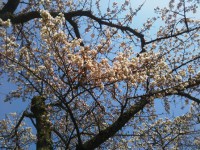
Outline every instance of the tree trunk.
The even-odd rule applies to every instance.
[[[35,119],[36,117],[36,121],[37,139],[37,150],[52,150],[53,148],[51,136],[51,130],[49,118],[48,113],[45,108],[46,107],[45,102],[45,98],[41,96],[36,96],[32,99],[31,106],[31,110],[34,115]]]

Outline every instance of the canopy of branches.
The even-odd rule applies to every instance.
[[[103,0],[9,0],[2,5],[0,12],[0,75],[7,77],[17,88],[6,96],[5,101],[20,99],[30,103],[22,113],[12,113],[0,122],[0,149],[29,149],[35,142],[37,149],[75,149],[79,150],[106,149],[130,149],[195,149],[200,149],[200,109],[199,105],[200,101],[200,18],[198,10],[199,0],[170,0],[166,7],[155,6],[153,17],[146,17],[140,25],[136,20],[137,16],[141,16],[147,1],[137,3],[132,0],[107,1]],[[180,116],[173,115],[173,111],[185,112]],[[30,118],[32,125],[26,123]],[[35,133],[31,129],[35,127]],[[161,106],[164,110],[157,108]]]

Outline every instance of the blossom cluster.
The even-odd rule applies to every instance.
[[[82,39],[73,39],[69,38],[62,29],[65,21],[63,14],[60,14],[53,18],[48,11],[42,9],[41,13],[42,19],[40,20],[41,24],[41,29],[40,33],[41,37],[41,44],[40,48],[33,48],[30,50],[28,46],[24,46],[18,50],[18,45],[15,41],[15,37],[9,37],[3,38],[5,44],[1,46],[2,51],[1,55],[11,63],[7,63],[6,67],[13,76],[13,80],[16,79],[16,73],[19,72],[33,84],[39,84],[43,80],[46,84],[46,90],[43,90],[44,94],[48,94],[54,91],[66,89],[71,84],[75,87],[78,85],[93,85],[93,87],[99,87],[102,91],[106,85],[111,83],[116,85],[122,81],[130,83],[134,87],[140,85],[146,88],[146,83],[148,79],[150,91],[159,90],[166,87],[177,87],[177,84],[182,90],[189,84],[182,79],[186,76],[186,70],[183,69],[172,75],[170,67],[166,62],[166,60],[161,53],[150,51],[145,53],[141,53],[138,57],[133,57],[131,50],[125,53],[119,52],[115,55],[114,55],[112,60],[107,58],[103,55],[99,55],[107,52],[107,49],[100,44],[92,49],[88,46],[81,46]],[[188,73],[194,74],[193,66],[188,66]],[[107,31],[107,38],[110,39],[111,32]],[[126,49],[126,44],[121,42],[121,47]],[[176,89],[169,88],[168,92],[172,92]],[[17,82],[24,82],[24,80],[18,80]],[[157,96],[159,97],[165,96],[161,94]],[[61,78],[62,75],[66,78]],[[108,39],[105,43],[110,41]],[[28,88],[29,89],[33,90],[33,88]]]
[[[195,117],[192,116],[196,113],[198,114],[197,110],[195,113],[189,112],[189,113],[182,116],[178,116],[171,120],[167,118],[163,119],[159,119],[150,125],[148,122],[143,122],[143,124],[135,129],[134,135],[138,135],[131,139],[130,138],[130,143],[135,142],[135,148],[139,148],[152,149],[157,148],[155,149],[160,149],[160,147],[164,147],[167,149],[183,149],[180,147],[187,145],[187,143],[191,143],[189,144],[194,146],[192,147],[199,147],[196,137],[199,134],[198,129],[195,129],[195,125],[199,124],[197,123],[199,122],[195,122]],[[190,136],[191,134],[190,138],[187,138],[189,134]]]
[[[4,147],[0,147],[5,149],[9,148],[10,149],[14,149],[16,145],[15,146],[15,142],[17,142],[19,145],[23,145],[23,148],[28,148],[30,143],[34,142],[36,141],[36,137],[32,132],[32,128],[27,126],[25,123],[26,122],[22,122],[18,128],[17,130],[16,128],[19,117],[16,113],[10,113],[10,114],[6,116],[6,118],[0,121],[0,145]]]

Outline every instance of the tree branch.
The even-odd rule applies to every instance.
[[[145,107],[145,105],[149,103],[148,98],[148,97],[152,96],[156,96],[156,94],[161,93],[165,95],[165,96],[169,96],[177,94],[178,93],[171,92],[173,93],[168,93],[164,92],[168,89],[164,89],[166,90],[157,91],[146,95],[140,96],[141,100],[134,105],[128,110],[125,113],[121,114],[119,118],[111,125],[104,130],[103,130],[98,134],[92,138],[88,141],[83,144],[83,147],[79,148],[80,147],[75,148],[78,150],[95,149],[111,137],[115,135],[121,128],[141,110]],[[185,89],[197,86],[200,84],[200,80],[196,79],[197,80],[193,79],[194,80],[191,80],[185,88]],[[197,101],[194,97],[190,96],[189,96],[193,101]],[[175,90],[176,89],[176,85],[173,89]],[[133,96],[132,98],[134,98]],[[137,98],[139,98],[138,96]],[[130,97],[129,99],[131,99]],[[177,87],[178,89],[178,86]]]
[[[12,15],[17,8],[20,2],[20,0],[8,0],[8,1],[2,9],[1,11],[0,9],[0,14],[11,13]]]
[[[100,24],[101,25],[106,25],[110,27],[113,27],[121,30],[122,31],[127,31],[131,33],[140,39],[141,43],[142,50],[143,52],[145,51],[144,47],[146,43],[145,42],[144,35],[131,28],[127,26],[124,26],[105,21],[103,18],[99,18],[93,15],[91,11],[87,11],[77,10],[79,11],[74,11],[66,13],[63,13],[66,20],[69,21],[74,17],[81,16],[89,17],[89,18],[94,20]],[[31,11],[33,12],[29,12],[25,13],[15,16],[9,14],[3,15],[5,16],[0,15],[0,18],[4,20],[10,19],[13,24],[17,24],[24,23],[36,18],[42,18],[39,11]],[[61,12],[48,12],[54,17],[56,17]],[[73,23],[72,25],[75,30],[76,28],[76,24]],[[78,35],[77,32],[76,34]],[[76,33],[76,30],[75,31]]]
[[[65,112],[68,112],[73,123],[77,133],[78,139],[78,145],[80,145],[81,147],[82,143],[81,137],[80,133],[79,128],[73,113],[71,109],[68,105],[69,104],[64,103],[67,109],[67,110],[61,105],[59,106],[65,110],[67,111]]]
[[[200,103],[200,99],[194,97],[187,93],[179,91],[179,92],[175,94],[181,96],[188,98],[193,101],[198,103],[199,105]]]
[[[187,61],[187,62],[182,63],[181,65],[177,66],[176,67],[172,69],[170,73],[171,73],[186,65],[198,59],[200,59],[200,55],[195,56],[197,57],[192,58],[192,59]]]
[[[145,107],[145,105],[149,103],[149,101],[145,98],[141,100],[134,105],[128,110],[124,113],[120,115],[120,116],[114,123],[104,130],[103,130],[98,134],[94,137],[88,141],[84,143],[82,149],[87,150],[85,149],[90,149],[90,150],[94,149],[98,147],[103,143],[109,139],[111,137],[115,135],[115,133],[119,131],[130,119],[134,117],[135,113],[136,114]],[[77,150],[79,150],[82,148],[77,147]]]
[[[168,39],[174,37],[176,37],[185,33],[191,32],[192,31],[199,30],[200,28],[200,26],[198,26],[194,28],[190,28],[188,32],[188,29],[184,30],[180,32],[178,32],[172,35],[168,35],[154,39],[145,43],[146,45],[154,42],[163,40]]]
[[[72,26],[74,30],[75,34],[78,39],[81,39],[80,33],[78,27],[77,23],[71,19],[68,19],[68,21]],[[83,46],[84,46],[83,42],[81,42],[80,45]]]
[[[21,123],[23,120],[25,116],[25,112],[23,112],[23,113],[15,127],[11,133],[14,132],[14,133],[11,137],[17,136],[16,135],[16,134],[20,125],[21,125]]]
[[[62,142],[66,145],[67,142],[61,134],[61,133],[54,128],[53,127],[53,132],[60,138]]]

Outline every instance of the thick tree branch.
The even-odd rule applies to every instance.
[[[107,25],[107,26],[116,28],[121,30],[122,31],[127,31],[131,33],[140,39],[141,43],[142,51],[146,51],[144,50],[145,42],[144,35],[131,28],[127,26],[124,26],[105,21],[103,18],[99,18],[95,16],[90,12],[92,11],[87,11],[77,10],[79,11],[74,11],[66,13],[63,13],[66,20],[70,21],[72,23],[73,23],[72,25],[75,30],[76,33],[75,33],[77,37],[78,33],[76,28],[76,24],[74,24],[71,20],[73,17],[82,16],[88,17],[94,20],[100,24],[101,25]],[[41,18],[40,12],[38,11],[31,11],[33,12],[29,12],[25,13],[15,16],[9,14],[3,15],[5,16],[0,16],[3,20],[11,19],[11,21],[13,24],[17,24],[24,23],[36,18]],[[59,15],[60,12],[50,12],[50,14],[54,17],[58,15]]]
[[[130,119],[134,117],[135,113],[136,114],[145,107],[145,105],[149,103],[148,99],[145,98],[141,100],[134,105],[127,111],[120,116],[113,124],[104,130],[103,130],[98,134],[94,137],[85,143],[84,143],[82,148],[78,147],[77,146],[77,150],[83,149],[86,150],[90,149],[90,150],[94,149],[98,147],[107,140],[111,137],[115,135],[115,133],[119,131]]]
[[[32,11],[30,12],[24,13],[17,15],[11,15],[7,14],[3,16],[0,16],[0,17],[4,19],[4,20],[11,19],[11,22],[14,24],[18,24],[25,23],[31,20],[38,18],[42,18],[42,16],[41,16],[39,11]],[[64,16],[66,20],[73,18],[71,17],[82,16],[87,16],[87,14],[91,12],[87,11],[84,11],[80,10],[78,11],[74,11],[66,13],[64,13]],[[54,17],[58,16],[60,12],[50,12],[50,14]]]
[[[191,29],[189,29],[176,33],[172,35],[169,35],[162,37],[157,38],[150,41],[146,42],[144,38],[144,35],[131,28],[127,26],[124,26],[112,23],[112,22],[105,21],[103,18],[99,18],[95,16],[89,11],[77,10],[79,11],[74,11],[66,13],[64,13],[65,19],[72,23],[71,21],[72,18],[80,16],[79,17],[83,16],[88,17],[94,20],[100,24],[101,25],[105,25],[119,29],[122,31],[130,32],[131,33],[140,39],[141,43],[142,52],[145,52],[144,46],[151,43],[162,40],[178,36],[192,31],[199,30],[200,28],[200,27],[196,27]],[[29,12],[18,15],[6,14],[2,15],[2,13],[0,13],[0,18],[4,20],[10,19],[13,24],[17,24],[24,23],[36,18],[41,18],[40,12],[38,11],[31,11],[33,12]],[[70,24],[73,26],[76,36],[79,37],[79,35],[77,31],[76,24],[73,23],[74,24]],[[54,17],[58,15],[59,15],[60,12],[50,12],[50,14]]]
[[[72,26],[74,30],[75,34],[78,39],[81,39],[80,33],[78,27],[77,23],[71,19],[68,19],[68,21]],[[81,42],[80,45],[83,46],[84,46],[83,42]]]
[[[8,1],[2,9],[1,11],[0,9],[0,14],[3,14],[8,13],[13,14],[14,12],[17,8],[20,2],[20,0],[8,0]]]
[[[133,118],[135,114],[136,114],[140,111],[145,107],[145,105],[149,103],[148,99],[150,96],[154,96],[156,99],[156,94],[160,94],[159,93],[163,94],[163,96],[169,96],[177,94],[176,92],[167,93],[166,91],[170,89],[164,89],[166,90],[156,91],[146,95],[140,96],[141,100],[134,105],[128,110],[119,117],[114,123],[104,130],[103,130],[98,134],[88,141],[83,144],[83,147],[77,147],[77,150],[95,149],[111,137],[115,135],[129,120]],[[186,89],[194,87],[200,85],[200,80],[198,79],[194,79],[190,81],[189,81],[187,86],[184,88]],[[179,86],[175,87],[172,89],[176,90],[176,88],[179,89]],[[196,100],[194,97],[190,97],[193,101]],[[129,99],[133,99],[135,97],[133,97]],[[178,90],[179,92],[182,90]],[[138,96],[137,98],[139,98]]]

